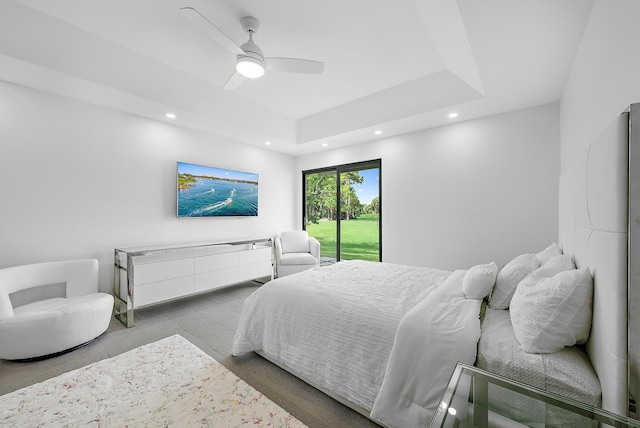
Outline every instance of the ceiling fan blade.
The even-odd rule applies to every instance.
[[[239,73],[238,72],[234,72],[227,81],[224,86],[225,91],[226,90],[231,90],[235,89],[243,83],[246,79],[246,78]]]
[[[245,55],[244,51],[236,44],[223,32],[214,24],[196,10],[190,7],[185,7],[180,9],[183,15],[215,41],[231,52],[237,55]]]
[[[324,62],[303,59],[288,58],[269,57],[265,59],[266,67],[268,70],[272,70],[284,72],[311,74],[321,74],[324,69]]]

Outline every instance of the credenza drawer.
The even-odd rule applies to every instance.
[[[193,275],[194,273],[194,259],[181,259],[177,260],[146,264],[141,264],[135,267],[134,272],[134,285],[136,286],[144,284],[162,281],[170,279]]]
[[[195,258],[195,274],[200,274],[206,272],[214,271],[238,266],[238,255],[237,251],[232,253],[229,253],[213,255]]]
[[[177,278],[141,285],[137,285],[135,288],[134,307],[138,307],[154,303],[179,297],[194,293],[194,276],[186,276],[188,277]]]
[[[239,281],[249,280],[269,276],[271,276],[273,272],[271,261],[266,261],[264,262],[254,263],[240,266],[239,271]]]
[[[233,268],[222,269],[214,271],[202,273],[195,276],[195,291],[197,292],[220,287],[238,282],[239,280],[237,267],[231,267]]]
[[[271,248],[256,248],[258,249],[247,250],[238,252],[239,260],[239,264],[242,265],[263,262],[267,262],[271,263],[271,259],[272,255]]]

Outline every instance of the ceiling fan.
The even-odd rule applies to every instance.
[[[234,89],[244,82],[245,78],[259,78],[268,70],[297,73],[312,74],[322,74],[324,67],[323,62],[296,58],[264,57],[262,50],[252,41],[261,24],[255,17],[242,17],[241,24],[245,32],[249,33],[249,40],[240,46],[233,41],[213,23],[196,10],[190,7],[185,7],[180,9],[183,15],[218,43],[236,55],[236,70],[224,85],[224,89]]]

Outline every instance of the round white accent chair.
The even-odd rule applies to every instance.
[[[320,262],[320,243],[316,238],[308,236],[307,231],[302,230],[298,231],[285,231],[275,238],[276,277],[280,277],[303,271],[307,269],[319,266]]]
[[[11,360],[31,359],[50,356],[78,347],[98,337],[108,328],[113,312],[114,299],[112,295],[98,292],[98,261],[94,259],[81,259],[24,265],[0,269],[0,359]],[[17,291],[23,296],[28,296],[29,303],[14,307],[12,299],[17,300]],[[51,290],[61,291],[62,297],[51,296]]]

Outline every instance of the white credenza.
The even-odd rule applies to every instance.
[[[273,243],[271,238],[262,238],[241,241],[189,244],[182,244],[115,249],[114,292],[116,299],[115,315],[127,328],[134,325],[134,309],[153,304],[203,292],[245,281],[264,278],[273,279]]]

